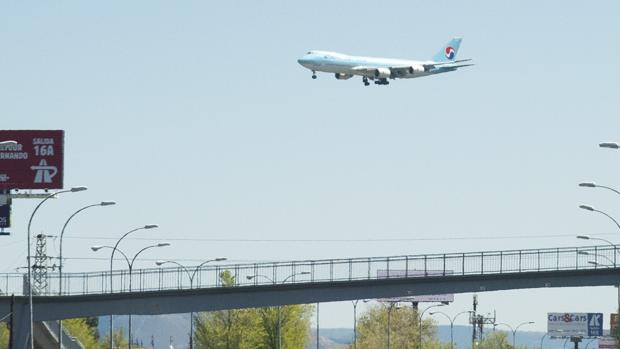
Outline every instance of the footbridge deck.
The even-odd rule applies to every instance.
[[[198,268],[192,282],[186,271],[179,267],[134,270],[131,274],[126,270],[77,273],[65,273],[62,280],[58,280],[58,274],[50,274],[49,287],[34,297],[36,320],[51,320],[70,317],[116,314],[160,314],[288,304],[447,293],[458,293],[530,288],[617,285],[620,281],[620,269],[616,262],[619,245],[475,252],[341,259],[308,260],[268,263],[209,265]],[[10,294],[15,294],[17,303],[26,304],[24,274],[0,274],[0,288],[5,296],[0,296],[0,313],[8,309]],[[224,285],[221,276],[224,271],[235,281]],[[58,294],[58,282],[63,281],[63,295]]]

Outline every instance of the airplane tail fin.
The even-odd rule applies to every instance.
[[[439,52],[433,56],[432,60],[435,62],[450,62],[455,60],[462,40],[462,38],[453,38],[446,44],[442,48]]]

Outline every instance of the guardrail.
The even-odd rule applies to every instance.
[[[111,275],[109,271],[76,273],[63,273],[63,295],[76,295],[133,292],[223,287],[241,287],[246,286],[300,283],[310,283],[403,278],[446,277],[466,275],[482,275],[571,270],[591,270],[603,268],[617,268],[619,245],[597,246],[457,253],[340,259],[307,260],[284,262],[244,264],[208,265],[198,268],[192,283],[187,272],[182,267],[138,269],[130,274],[128,270],[114,270]],[[0,274],[0,293],[4,295],[22,295],[27,288],[24,273]],[[37,295],[58,296],[59,277],[57,273],[48,274],[48,289],[38,290]],[[114,286],[110,290],[110,276]],[[196,269],[189,268],[190,273]]]

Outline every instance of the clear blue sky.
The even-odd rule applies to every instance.
[[[620,198],[604,191],[577,188],[578,181],[588,180],[619,187],[620,152],[596,148],[599,141],[620,141],[618,106],[620,4],[616,1],[579,2],[551,1],[382,1],[310,1],[180,2],[144,1],[5,3],[0,13],[0,127],[4,129],[66,129],[66,185],[88,185],[91,190],[52,202],[43,209],[34,224],[35,232],[57,233],[65,219],[76,207],[101,200],[116,200],[120,205],[87,213],[70,226],[66,247],[68,257],[97,257],[87,247],[111,240],[135,226],[155,222],[161,226],[158,232],[142,236],[174,243],[157,257],[201,260],[222,255],[236,261],[369,256],[577,245],[574,234],[601,234],[620,242],[619,232],[608,219],[577,209],[579,203],[589,203],[620,217]],[[311,48],[355,54],[427,59],[453,36],[465,37],[458,57],[474,59],[476,66],[445,75],[364,88],[360,80],[337,81],[329,74],[314,80],[295,60]],[[481,294],[482,311],[496,309],[502,322],[536,321],[535,329],[544,330],[546,311],[612,311],[617,304],[613,288],[546,290]],[[11,271],[25,263],[25,226],[35,201],[15,202],[13,236],[1,238],[0,271]],[[433,241],[389,242],[225,242],[172,240],[176,239],[285,239],[439,238]],[[321,313],[324,326],[351,326],[349,304],[326,305]],[[105,260],[68,260],[67,271],[105,269]],[[469,308],[472,295],[460,295],[448,311],[454,313]],[[133,252],[146,242],[132,239],[122,246]],[[565,237],[530,238],[551,234]]]

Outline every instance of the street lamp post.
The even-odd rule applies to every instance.
[[[354,334],[353,345],[353,349],[358,349],[356,348],[357,340],[357,305],[359,301],[360,300],[354,300],[353,302],[352,300],[354,315],[354,324],[353,328]]]
[[[390,349],[391,343],[391,312],[395,309],[400,309],[397,305],[398,302],[390,302],[390,306],[389,304],[388,309],[387,330],[387,349]]]
[[[126,233],[118,240],[113,248],[110,259],[110,293],[114,292],[113,291],[113,261],[114,255],[117,250],[117,248],[121,241],[130,234],[140,230],[144,230],[153,229],[159,226],[155,224],[150,224],[142,227],[136,228],[131,230]],[[113,349],[113,315],[110,315],[109,320],[109,330],[110,344],[109,349]],[[97,250],[92,249],[95,251]]]
[[[506,323],[498,323],[493,325],[496,326],[501,326],[499,325],[507,326],[512,331],[513,347],[514,348],[516,348],[515,343],[516,345],[516,333],[521,326],[529,324],[533,324],[536,322],[530,321],[529,322],[525,322],[521,323],[518,325],[513,329],[513,327]]]
[[[170,246],[170,243],[157,243],[159,244],[151,245],[147,246],[138,251],[134,256],[130,262],[126,254],[116,247],[108,246],[94,246],[90,248],[95,252],[104,248],[108,248],[113,250],[113,254],[116,250],[117,251],[122,254],[126,261],[128,265],[129,275],[129,292],[132,293],[132,276],[133,266],[137,257],[142,253],[147,250],[153,248],[163,247]],[[132,347],[132,316],[131,312],[128,316],[128,348],[131,349]],[[109,337],[112,338],[112,336]]]
[[[601,238],[592,237],[588,235],[581,235],[577,236],[578,239],[591,240],[596,240],[605,242],[614,247],[614,258],[613,263],[614,267],[617,267],[616,260],[617,251],[616,249],[616,245],[611,242],[611,241]],[[617,287],[617,293],[618,313],[620,316],[620,284],[619,284],[615,287]],[[615,335],[618,339],[619,342],[620,340],[620,332]]]
[[[593,256],[596,258],[603,258],[613,265],[615,264],[615,261],[604,255],[596,253],[592,253],[588,251],[585,251],[581,250],[577,252],[577,254],[582,255]],[[589,264],[601,264],[597,261],[587,261],[590,262],[595,262]]]
[[[620,195],[620,191],[617,190],[611,187],[606,186],[597,184],[593,182],[583,182],[578,184],[580,187],[593,188],[601,188],[609,190],[614,192],[619,195]]]
[[[470,313],[473,311],[463,311],[459,313],[457,313],[454,317],[450,318],[451,317],[447,314],[443,312],[439,311],[435,312],[430,312],[429,315],[440,314],[447,318],[450,323],[450,349],[454,349],[454,345],[453,332],[454,323],[457,317],[462,314]]]
[[[278,305],[277,308],[277,333],[278,338],[277,347],[279,349],[281,349],[281,305]],[[252,275],[246,276],[246,280],[251,280],[260,277],[264,278],[268,280],[274,284],[278,284],[274,280],[270,278],[265,275],[259,274]],[[305,272],[293,273],[282,280],[281,284],[285,284],[287,280],[295,276],[300,275],[307,275],[311,273],[306,271]]]
[[[580,205],[579,208],[589,211],[594,212],[600,213],[600,214],[604,215],[613,221],[618,228],[619,230],[620,228],[620,223],[610,215],[605,212],[599,210],[592,207],[593,206],[585,205]]]
[[[77,215],[81,212],[93,207],[108,206],[116,204],[112,201],[104,201],[99,203],[85,206],[76,211],[68,218],[64,224],[60,234],[59,259],[59,295],[62,296],[62,291],[63,281],[62,279],[63,275],[63,239],[65,231],[70,221]],[[62,338],[63,340],[62,331],[62,320],[58,320],[59,330],[59,337],[58,339],[59,349],[62,349]]]
[[[196,274],[200,269],[200,268],[208,263],[213,262],[225,261],[228,258],[214,258],[216,259],[207,260],[203,262],[194,268],[193,272],[190,273],[189,269],[183,265],[175,261],[167,260],[166,261],[162,260],[156,261],[156,266],[160,266],[164,264],[175,264],[184,270],[187,274],[189,278],[190,282],[190,289],[193,289],[193,284],[194,278]],[[190,313],[190,349],[193,349],[193,329],[194,327],[193,322],[194,314],[192,310]]]
[[[419,349],[422,349],[422,321],[424,313],[430,309],[434,308],[435,307],[444,306],[447,304],[441,303],[439,304],[432,305],[424,309],[420,314],[418,318],[419,326]]]
[[[65,193],[74,192],[78,192],[83,191],[88,189],[85,187],[74,187],[67,190],[63,190],[50,194],[43,198],[35,208],[32,213],[29,220],[27,228],[27,257],[28,279],[28,294],[29,316],[29,341],[30,349],[34,349],[33,322],[33,297],[32,286],[31,255],[30,242],[31,230],[31,226],[34,216],[43,203],[57,195]],[[7,141],[10,143],[14,143],[14,141]]]

